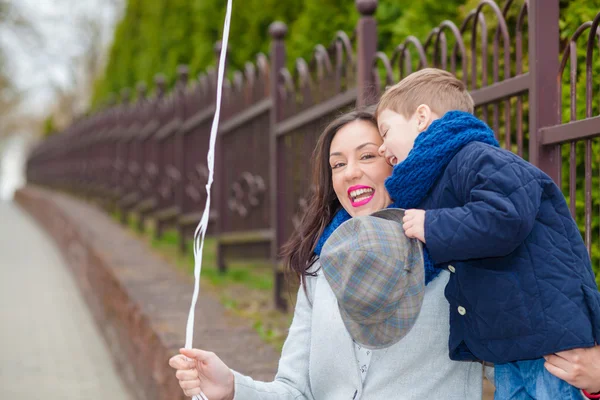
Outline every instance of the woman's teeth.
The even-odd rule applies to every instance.
[[[362,189],[358,189],[351,192],[350,191],[350,196],[353,202],[354,201],[355,201],[363,199],[368,197],[371,196],[374,190],[371,188],[364,188]]]

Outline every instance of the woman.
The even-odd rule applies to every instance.
[[[317,189],[299,229],[283,250],[288,267],[301,278],[301,288],[298,294],[294,317],[280,360],[278,372],[273,382],[259,382],[229,369],[215,354],[201,350],[184,350],[170,360],[170,365],[177,370],[176,375],[185,394],[191,396],[204,392],[209,400],[250,399],[397,399],[442,398],[448,400],[482,399],[482,366],[477,363],[451,361],[448,356],[449,308],[443,292],[450,273],[443,271],[427,285],[422,309],[414,327],[399,343],[382,350],[368,351],[353,343],[343,324],[334,294],[320,271],[315,246],[337,210],[342,207],[352,216],[366,215],[392,204],[384,185],[385,178],[391,175],[391,168],[377,151],[382,142],[372,112],[355,111],[339,117],[327,127],[318,141],[315,154],[313,179]]]

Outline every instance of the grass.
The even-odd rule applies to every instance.
[[[245,320],[249,323],[265,342],[270,344],[280,351],[285,340],[292,317],[292,313],[284,313],[273,308],[273,270],[270,264],[262,260],[228,261],[226,272],[222,273],[217,267],[217,239],[207,237],[204,244],[201,275],[201,289],[209,291],[216,295],[227,310]],[[139,231],[137,217],[133,215],[128,219],[127,224],[130,232],[140,239],[144,241],[154,250],[156,254],[187,274],[193,277],[194,265],[194,258],[190,240],[188,243],[189,250],[182,254],[179,248],[179,233],[175,230],[166,230],[160,239],[154,238],[155,227],[153,221],[147,221],[146,228],[143,232]],[[119,211],[110,213],[115,220],[120,221]]]

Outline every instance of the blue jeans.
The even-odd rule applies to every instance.
[[[564,381],[550,374],[544,367],[545,360],[543,358],[535,360],[520,361],[509,363],[495,365],[495,385],[496,389],[494,399],[500,400],[581,400],[582,396],[580,390],[570,385]]]

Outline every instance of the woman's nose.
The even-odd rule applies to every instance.
[[[345,169],[346,178],[349,180],[360,178],[362,174],[362,170],[359,164],[357,163],[348,163],[348,164]]]

